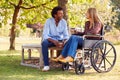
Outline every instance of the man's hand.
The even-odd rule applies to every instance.
[[[53,42],[56,47],[59,47],[59,42],[56,40],[53,41]]]
[[[67,41],[66,39],[61,42],[60,42],[56,40],[54,40],[50,38],[48,38],[48,41],[52,42],[56,47],[63,47]]]
[[[63,40],[63,47],[67,41],[67,39]]]
[[[58,47],[59,46],[59,42],[56,40],[54,40],[50,38],[48,38],[48,41],[52,42],[54,45]]]

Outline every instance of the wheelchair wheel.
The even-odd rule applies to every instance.
[[[116,59],[116,51],[113,45],[109,42],[105,40],[102,40],[98,42],[94,45],[90,56],[91,62],[92,65],[95,70],[100,73],[103,72],[107,72],[111,71],[114,65],[115,65]]]
[[[62,63],[62,70],[64,71],[69,70],[69,63]]]
[[[76,60],[75,62],[75,73],[79,75],[82,74],[84,74],[85,70],[85,68],[82,62],[80,65]]]

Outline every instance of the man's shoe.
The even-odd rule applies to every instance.
[[[60,59],[59,61],[63,63],[72,62],[75,60],[71,57],[69,56],[64,59]]]
[[[50,70],[50,67],[48,66],[43,66],[45,67],[41,70],[44,72],[46,72]]]

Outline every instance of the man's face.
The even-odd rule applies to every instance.
[[[58,18],[56,19],[61,20],[63,17],[63,10],[59,10],[59,12],[58,10],[56,15],[55,13],[55,18]]]

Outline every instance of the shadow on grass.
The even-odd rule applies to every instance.
[[[78,78],[77,79],[87,77],[93,77],[97,75],[98,77],[103,76],[119,76],[120,74],[120,72],[118,72],[114,75],[113,75],[115,72],[116,71],[118,71],[118,67],[117,70],[116,70],[115,69],[113,74],[112,72],[106,73],[98,73],[94,70],[93,69],[91,70],[86,70],[85,74],[80,75],[76,75],[74,70],[72,71],[62,71],[62,69],[60,68],[55,68],[57,69],[52,68],[50,71],[46,72],[42,72],[40,68],[40,70],[38,69],[29,67],[23,66],[20,65],[21,60],[21,56],[19,55],[12,55],[15,54],[20,54],[20,52],[18,51],[0,51],[0,80],[39,80],[37,79],[44,80],[49,80],[47,79],[53,80],[58,80],[57,79],[57,78],[61,78],[62,79],[58,79],[59,80],[75,80],[75,79],[71,79],[69,78],[73,78],[74,75],[74,78]],[[7,54],[5,55],[3,57],[3,54]],[[66,79],[67,77],[68,79]]]
[[[27,75],[25,74],[29,75],[28,74],[37,76],[35,75],[62,75],[60,74],[65,75],[63,74],[70,75],[76,75],[74,71],[62,71],[62,69],[60,68],[54,69],[53,67],[50,71],[46,72],[42,72],[40,68],[40,70],[38,69],[29,67],[23,66],[20,65],[21,60],[21,56],[17,55],[8,55],[10,54],[14,54],[19,52],[17,51],[12,52],[8,51],[4,51],[6,52],[2,51],[2,53],[1,52],[0,50],[0,74],[3,75],[11,75],[15,74],[22,75]],[[5,56],[1,56],[3,55],[1,54],[6,54]],[[93,74],[96,74],[96,72],[94,73],[93,71]]]

